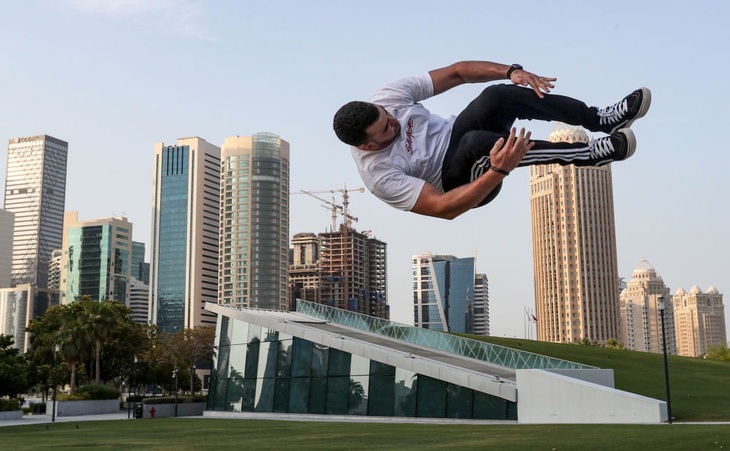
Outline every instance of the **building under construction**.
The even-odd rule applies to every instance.
[[[371,236],[368,232],[359,232],[343,224],[338,231],[321,233],[317,235],[310,233],[299,233],[294,236],[291,263],[289,273],[291,292],[290,299],[294,302],[298,298],[389,320],[389,307],[387,301],[387,244]]]
[[[301,191],[318,199],[332,207],[333,215],[333,226],[331,230],[317,235],[313,233],[298,233],[293,236],[289,271],[290,291],[290,310],[294,310],[296,299],[301,299],[389,320],[389,307],[387,301],[387,244],[371,236],[370,231],[359,232],[352,227],[352,221],[358,220],[347,212],[347,189],[337,191],[342,193],[345,199],[343,207],[315,196],[311,192]],[[344,218],[344,222],[335,230],[335,215],[338,210]]]

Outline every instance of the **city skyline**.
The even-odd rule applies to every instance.
[[[305,3],[239,5],[230,1],[208,6],[189,0],[106,2],[32,0],[1,5],[0,12],[13,19],[0,33],[11,69],[0,74],[0,81],[9,88],[0,93],[0,141],[43,133],[63,138],[69,145],[66,210],[78,210],[84,218],[124,215],[139,228],[134,240],[149,243],[152,143],[196,134],[219,146],[225,137],[267,131],[283,136],[291,143],[291,192],[362,186],[346,146],[341,145],[331,131],[331,115],[344,101],[367,98],[381,83],[466,59],[485,59],[505,63],[520,63],[539,74],[558,76],[554,93],[572,95],[598,105],[610,104],[642,84],[652,88],[655,102],[647,117],[634,124],[639,146],[631,160],[613,166],[619,276],[629,278],[636,262],[645,257],[655,265],[672,292],[695,285],[727,292],[730,285],[730,243],[726,236],[730,212],[720,206],[730,192],[723,172],[730,158],[714,136],[723,130],[722,107],[728,94],[702,78],[709,60],[721,73],[729,63],[716,59],[730,35],[722,21],[730,12],[730,4],[706,1],[696,6],[674,1],[659,8],[625,1],[607,6],[560,1],[551,12],[574,26],[551,28],[542,15],[525,18],[517,28],[513,21],[493,22],[490,18],[514,13],[510,5],[470,5],[470,15],[460,7],[434,14],[435,4],[421,4],[417,11],[405,4],[371,2],[366,6],[327,1],[326,8],[311,8]],[[368,193],[351,196],[351,212],[359,218],[358,228],[368,229],[388,245],[389,301],[393,321],[412,322],[410,256],[424,252],[479,256],[481,271],[490,276],[491,333],[501,336],[522,336],[524,306],[534,305],[529,209],[529,170],[519,170],[510,175],[500,196],[489,206],[448,222],[392,210]],[[291,234],[322,231],[329,225],[329,214],[302,195],[291,202]],[[486,85],[467,85],[423,103],[436,114],[455,114]],[[552,125],[524,122],[536,138],[546,138]],[[404,17],[419,26],[402,29]],[[385,45],[375,45],[377,35],[384,36]],[[371,33],[353,32],[362,25]]]

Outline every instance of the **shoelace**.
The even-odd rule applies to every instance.
[[[628,112],[628,101],[625,99],[613,105],[606,108],[600,109],[598,110],[599,120],[599,124],[604,125],[609,125],[617,122],[621,120],[624,115]]]
[[[611,142],[610,138],[606,137],[594,141],[592,147],[592,156],[595,158],[602,158],[610,155],[614,152],[614,148]]]

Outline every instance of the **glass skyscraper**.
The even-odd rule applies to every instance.
[[[41,288],[47,288],[48,280],[48,266],[53,250],[61,247],[63,232],[63,218],[65,203],[66,175],[68,143],[47,135],[9,139],[4,204],[4,209],[15,214],[15,224],[13,246],[11,285],[29,284]]]
[[[132,248],[131,271],[132,277],[146,284],[149,284],[149,263],[145,263],[145,258],[146,248],[145,243],[133,241],[132,244]]]
[[[215,315],[203,309],[205,302],[217,302],[217,290],[220,177],[220,149],[197,137],[179,139],[177,145],[166,146],[162,143],[155,144],[154,157],[153,206],[150,272],[150,321],[166,332],[175,332],[184,328],[191,328],[204,324],[215,324]]]
[[[62,252],[60,286],[63,304],[80,300],[83,295],[99,301],[110,299],[129,305],[129,287],[131,275],[131,262],[133,225],[124,218],[106,218],[84,221],[78,221],[78,212],[72,211],[64,214],[64,238]]]
[[[414,317],[414,326],[422,328],[443,331],[465,333],[473,333],[475,269],[475,261],[474,257],[466,258],[457,258],[453,256],[433,255],[418,255],[413,257]]]
[[[227,137],[221,151],[220,233],[219,302],[223,304],[277,310],[287,310],[289,233],[289,143],[273,133],[259,133],[246,137]]]

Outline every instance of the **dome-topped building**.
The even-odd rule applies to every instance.
[[[707,351],[709,347],[726,343],[727,337],[723,300],[722,295],[715,286],[710,286],[704,293],[698,285],[693,285],[688,292],[681,288],[677,289],[673,297],[673,304],[677,338],[677,351],[679,355],[684,356],[696,357],[703,356]]]
[[[598,167],[578,167],[574,165],[550,164],[530,166],[530,194],[537,331],[538,340],[543,341],[572,343],[586,339],[602,342],[619,337],[620,332],[618,316],[619,285],[612,183],[611,164]],[[589,138],[584,128],[557,124],[548,139],[554,142],[588,142]]]
[[[670,301],[670,290],[664,283],[648,260],[642,258],[632,273],[632,278],[620,295],[620,307],[619,311],[621,331],[621,341],[627,349],[648,352],[663,352],[662,343],[661,319],[658,304],[660,298]],[[666,309],[665,314],[665,326],[667,353],[676,354],[676,349],[672,308],[671,302],[665,302]]]

